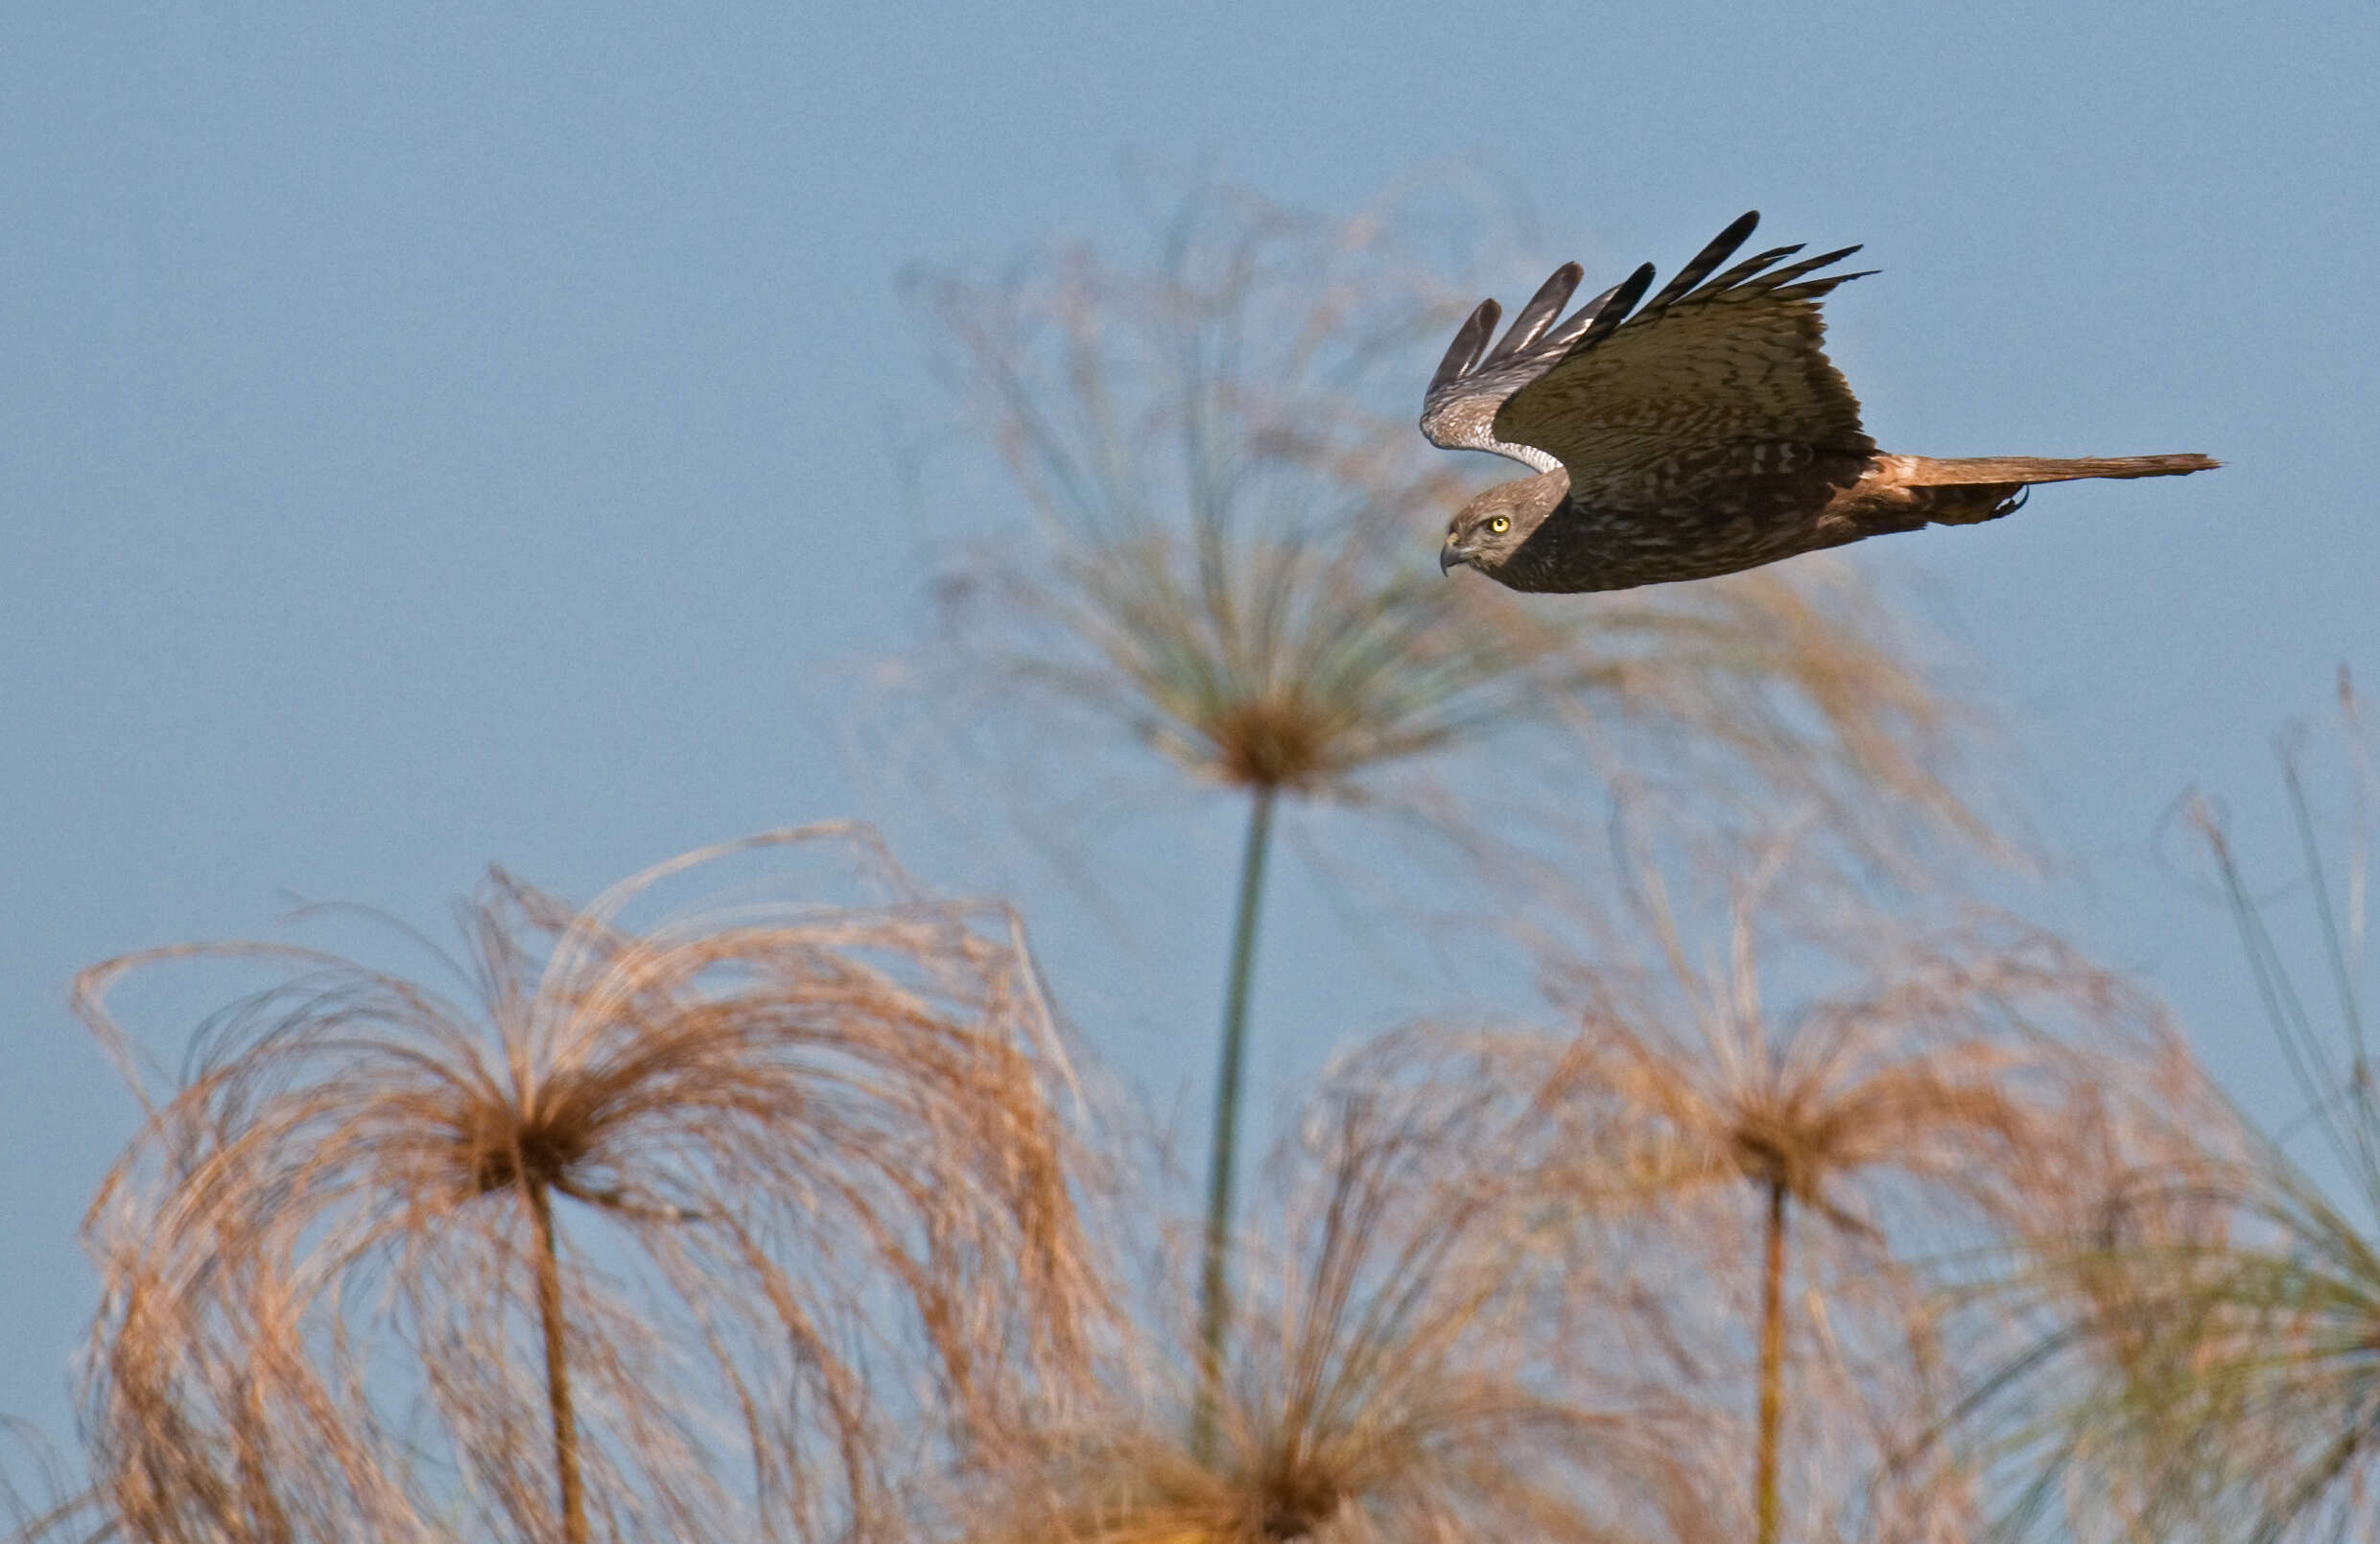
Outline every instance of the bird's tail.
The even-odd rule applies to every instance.
[[[2031,484],[2089,479],[2129,479],[2180,475],[2216,468],[2223,463],[2205,455],[2191,453],[2118,457],[1991,457],[1943,458],[1909,456],[1900,480],[1905,486],[2001,484]]]

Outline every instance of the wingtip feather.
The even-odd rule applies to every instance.
[[[1598,308],[1595,317],[1569,351],[1575,353],[1588,349],[1619,327],[1650,287],[1657,270],[1651,263],[1641,265],[1611,293],[1611,298]]]
[[[1427,390],[1434,392],[1469,372],[1484,351],[1501,313],[1500,305],[1492,297],[1481,301],[1461,326],[1432,378]]]
[[[1570,261],[1559,267],[1517,315],[1511,328],[1504,337],[1481,361],[1481,365],[1495,365],[1532,346],[1551,326],[1585,275],[1582,266]]]
[[[1723,264],[1749,237],[1759,222],[1759,213],[1756,209],[1740,216],[1705,246],[1644,308],[1647,313],[1657,312],[1689,293]]]

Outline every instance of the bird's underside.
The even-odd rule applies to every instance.
[[[1467,564],[1516,589],[1561,592],[1610,590],[1722,574],[1883,533],[1991,520],[2015,508],[2032,483],[2178,475],[2220,464],[2199,454],[2109,458],[1934,458],[1879,453],[1860,427],[1858,403],[1823,352],[1819,298],[1859,273],[1818,274],[1855,247],[1786,265],[1799,247],[1775,248],[1718,272],[1757,222],[1749,213],[1724,232],[1632,316],[1653,275],[1649,265],[1558,321],[1581,276],[1575,264],[1558,270],[1490,350],[1498,307],[1484,301],[1458,335],[1426,397],[1421,428],[1438,445],[1496,451],[1530,465],[1539,475],[1489,488],[1455,516],[1441,554],[1442,568]]]
[[[2051,481],[2178,475],[2220,464],[2199,455],[2102,458],[2006,457],[1951,459],[1873,453],[1864,456],[1788,442],[1750,442],[1712,448],[1673,473],[1647,477],[1638,495],[1607,512],[1565,497],[1489,573],[1514,590],[1576,594],[1717,576],[1876,535],[1995,520],[2020,506],[2031,485]],[[1559,467],[1542,480],[1566,496],[1567,474]]]

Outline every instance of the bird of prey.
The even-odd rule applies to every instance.
[[[1798,245],[1766,250],[1720,270],[1758,223],[1756,211],[1732,222],[1638,310],[1656,271],[1649,263],[1557,322],[1583,275],[1576,263],[1556,270],[1491,350],[1499,306],[1485,299],[1461,328],[1427,389],[1419,425],[1435,445],[1497,452],[1531,466],[1536,475],[1484,490],[1454,516],[1439,556],[1442,571],[1465,564],[1516,590],[1571,594],[1719,575],[1883,533],[1993,520],[2020,506],[2029,484],[2094,478],[2124,479],[2186,474],[2221,464],[2200,454],[2101,458],[1940,458],[1881,453],[1861,428],[1859,403],[1822,349],[1821,297],[1862,272],[1820,272],[1860,249],[1853,246],[1797,261]]]

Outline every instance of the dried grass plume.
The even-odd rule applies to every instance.
[[[1153,1314],[1132,1363],[1112,1371],[1106,1399],[1074,1423],[1031,1431],[960,1505],[956,1535],[978,1544],[1369,1544],[1378,1541],[1524,1538],[1554,1544],[1710,1537],[1699,1478],[1689,1460],[1697,1436],[1660,1389],[1571,1376],[1548,1351],[1537,1218],[1510,1184],[1536,1124],[1525,1094],[1453,1067],[1436,1037],[1417,1032],[1376,1041],[1340,1065],[1273,1165],[1270,1216],[1280,1247],[1256,1258],[1214,1413],[1215,1440],[1201,1444],[1191,1415],[1198,1345],[1189,1326]]]
[[[1960,1392],[1940,1262],[1997,1252],[2100,1175],[2090,1157],[2107,1131],[2102,1081],[2167,1044],[2133,994],[2053,936],[1989,917],[1935,929],[1871,913],[1809,916],[1810,884],[1793,879],[1794,843],[1782,840],[1673,905],[1657,864],[1646,862],[1613,955],[1555,970],[1556,998],[1580,1023],[1574,1036],[1508,1038],[1497,1051],[1510,1076],[1541,1088],[1551,1121],[1572,1133],[1532,1181],[1567,1205],[1583,1255],[1614,1260],[1661,1326],[1610,1351],[1625,1365],[1651,1352],[1663,1377],[1709,1411],[1708,1445],[1732,1450],[1730,1531],[1756,1541],[1841,1536],[1963,1538],[1981,1518],[1973,1474],[1959,1455],[1923,1440],[1946,1423]]]
[[[134,1044],[106,1011],[107,991],[125,973],[178,958],[247,956],[291,973],[218,1017],[106,1182],[86,1226],[106,1286],[86,1399],[100,1490],[130,1535],[151,1540],[335,1541],[500,1537],[576,1544],[594,1539],[846,1536],[883,1521],[892,1462],[1066,1376],[1103,1300],[1068,1187],[1063,1060],[1014,919],[1001,907],[937,901],[915,889],[863,830],[822,825],[695,852],[647,871],[578,910],[498,871],[460,913],[466,952],[446,962],[460,994],[331,955],[270,945],[195,945],[130,954],[83,973],[77,1007],[142,1087]],[[657,881],[741,856],[775,865],[772,882],[640,931],[620,919]],[[869,893],[832,904],[794,861],[843,865]]]

